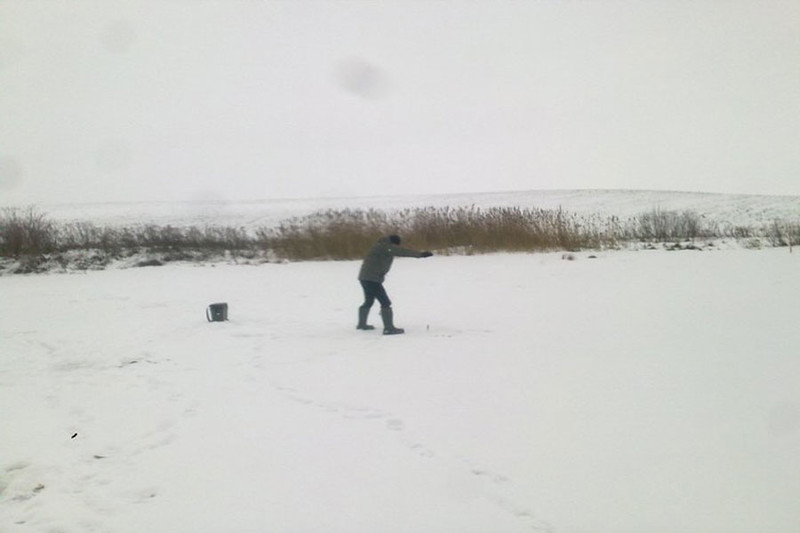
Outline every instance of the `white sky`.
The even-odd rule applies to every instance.
[[[675,0],[383,1],[214,1],[204,0],[70,1],[6,0],[0,3],[0,205],[94,201],[243,199],[445,193],[536,189],[619,188],[800,195],[800,1]]]

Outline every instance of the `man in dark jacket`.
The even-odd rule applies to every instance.
[[[357,329],[366,330],[374,329],[374,327],[367,324],[367,317],[374,302],[377,298],[381,306],[381,316],[384,326],[383,335],[404,333],[403,328],[396,328],[393,323],[393,313],[390,300],[383,286],[384,279],[391,267],[394,256],[424,258],[434,255],[429,251],[421,252],[399,246],[402,240],[396,235],[380,238],[371,248],[364,259],[358,277],[363,289],[365,298],[364,302],[359,308],[359,317]]]

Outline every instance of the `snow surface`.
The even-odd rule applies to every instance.
[[[783,249],[701,252],[610,252],[563,261],[560,254],[513,254],[397,260],[386,284],[405,335],[389,337],[353,329],[361,291],[355,279],[359,262],[198,266],[184,265],[65,274],[0,276],[0,527],[2,533],[183,532],[466,533],[550,531],[568,533],[794,533],[800,530],[800,330],[797,326],[800,254]],[[230,304],[230,322],[207,323],[204,307],[219,300]]]

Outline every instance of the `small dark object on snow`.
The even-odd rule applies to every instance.
[[[77,437],[78,433],[74,433],[71,437],[71,439],[73,439]]]
[[[206,311],[206,317],[209,322],[220,321],[228,321],[228,303],[214,303],[209,305]]]

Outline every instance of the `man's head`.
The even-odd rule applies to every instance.
[[[395,245],[400,245],[401,243],[401,238],[397,235],[393,234],[388,237],[390,242]]]

